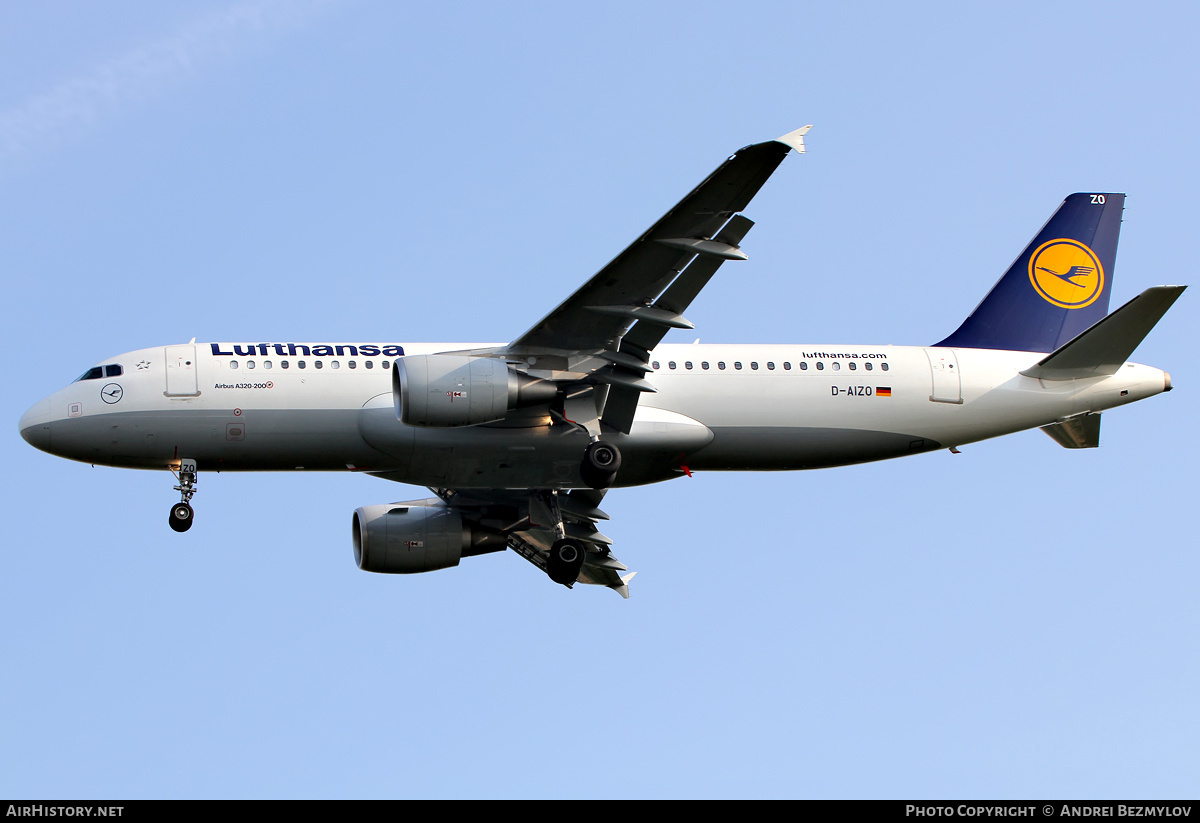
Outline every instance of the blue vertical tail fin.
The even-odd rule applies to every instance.
[[[1076,193],[1069,196],[961,326],[936,346],[1052,352],[1107,315],[1125,194],[1115,193]]]

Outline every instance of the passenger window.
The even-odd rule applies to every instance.
[[[109,365],[105,367],[105,377],[119,377],[124,373],[121,365]]]
[[[725,370],[726,366],[725,362],[723,361],[718,361],[717,365],[719,370]]]
[[[254,369],[255,367],[255,361],[253,360],[250,360],[246,361],[246,368],[249,369]]]
[[[784,370],[791,370],[791,365],[790,361],[784,361],[783,366]]]
[[[824,365],[822,361],[818,361],[816,364],[816,369],[819,370],[824,370]]]
[[[323,361],[317,360],[318,361],[314,361],[314,368],[318,369],[322,369],[323,367]]]
[[[660,368],[660,362],[658,361],[653,361],[652,366],[653,370],[659,370]]]
[[[684,365],[685,369],[690,370],[694,367],[692,361],[685,361]]]
[[[331,362],[331,368],[336,370],[340,368],[340,366],[339,361],[335,360]]]
[[[281,361],[280,366],[283,369],[288,369],[289,367],[289,362],[290,361],[285,360]]]
[[[885,363],[881,363],[880,369],[884,371],[888,371],[889,367],[888,363],[884,362]]]
[[[871,363],[867,361],[864,365],[865,370],[869,371],[873,368]]]
[[[297,367],[300,369],[305,369],[306,367],[306,361],[302,360],[298,360],[300,361],[297,361]]]
[[[832,369],[835,370],[840,370],[841,366],[839,361],[833,361],[832,365]]]
[[[374,364],[373,361],[365,361],[365,368],[368,369],[373,369]]]
[[[767,366],[768,370],[774,370],[775,366],[774,362],[768,361]]]
[[[799,368],[802,370],[807,370],[808,366],[807,361],[803,361],[799,363]]]
[[[707,361],[702,361],[701,364],[701,368],[704,370],[709,370],[710,366],[709,362]]]
[[[674,361],[669,361],[668,365],[669,369],[673,370],[676,369],[676,362]]]
[[[390,361],[386,360],[381,363],[382,368],[387,369],[390,367]]]
[[[848,366],[851,371],[856,370],[856,364],[852,361],[848,363]]]
[[[232,359],[229,363],[229,369],[235,370],[239,368],[238,361]]]
[[[268,360],[266,360],[263,364],[263,368],[266,369],[271,369],[272,367],[272,361]]]
[[[756,361],[752,361],[750,364],[752,370],[756,370],[760,367]]]
[[[739,361],[735,361],[734,363],[734,367],[737,371],[742,369],[742,363]]]
[[[350,360],[352,361],[348,361],[348,366],[350,369],[354,369],[358,366],[356,366],[356,361]]]

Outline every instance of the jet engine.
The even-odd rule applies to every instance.
[[[355,562],[364,571],[386,573],[417,573],[457,566],[461,558],[505,549],[508,543],[503,535],[478,528],[464,521],[461,511],[436,499],[361,507],[353,514],[353,539]]]
[[[393,371],[393,395],[398,418],[407,425],[431,427],[467,426],[500,421],[512,410],[552,401],[559,391],[553,382],[529,377],[513,370],[503,361],[492,358],[451,355],[410,355],[396,359]]]

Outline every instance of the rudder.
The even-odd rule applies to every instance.
[[[935,346],[1052,352],[1107,315],[1125,195],[1121,193],[1076,193],[1069,196],[960,327]]]

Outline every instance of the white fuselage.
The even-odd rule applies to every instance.
[[[195,458],[200,470],[365,470],[417,485],[460,488],[565,488],[579,485],[578,462],[587,434],[542,412],[514,412],[504,424],[449,428],[412,427],[399,422],[393,400],[390,366],[398,348],[378,344],[197,344],[143,349],[103,361],[121,366],[121,375],[78,380],[36,404],[20,421],[23,436],[44,451],[89,463],[150,469],[177,467],[181,458]],[[1169,387],[1169,378],[1159,369],[1130,363],[1107,377],[1045,381],[1019,374],[1045,356],[1031,352],[886,346],[764,345],[695,345],[660,345],[652,354],[653,369],[646,377],[658,392],[642,394],[631,433],[604,435],[619,445],[626,459],[615,485],[631,485],[668,479],[689,470],[789,470],[844,465],[951,447],[1103,410],[1157,394]],[[481,348],[473,344],[403,345],[405,355]]]

